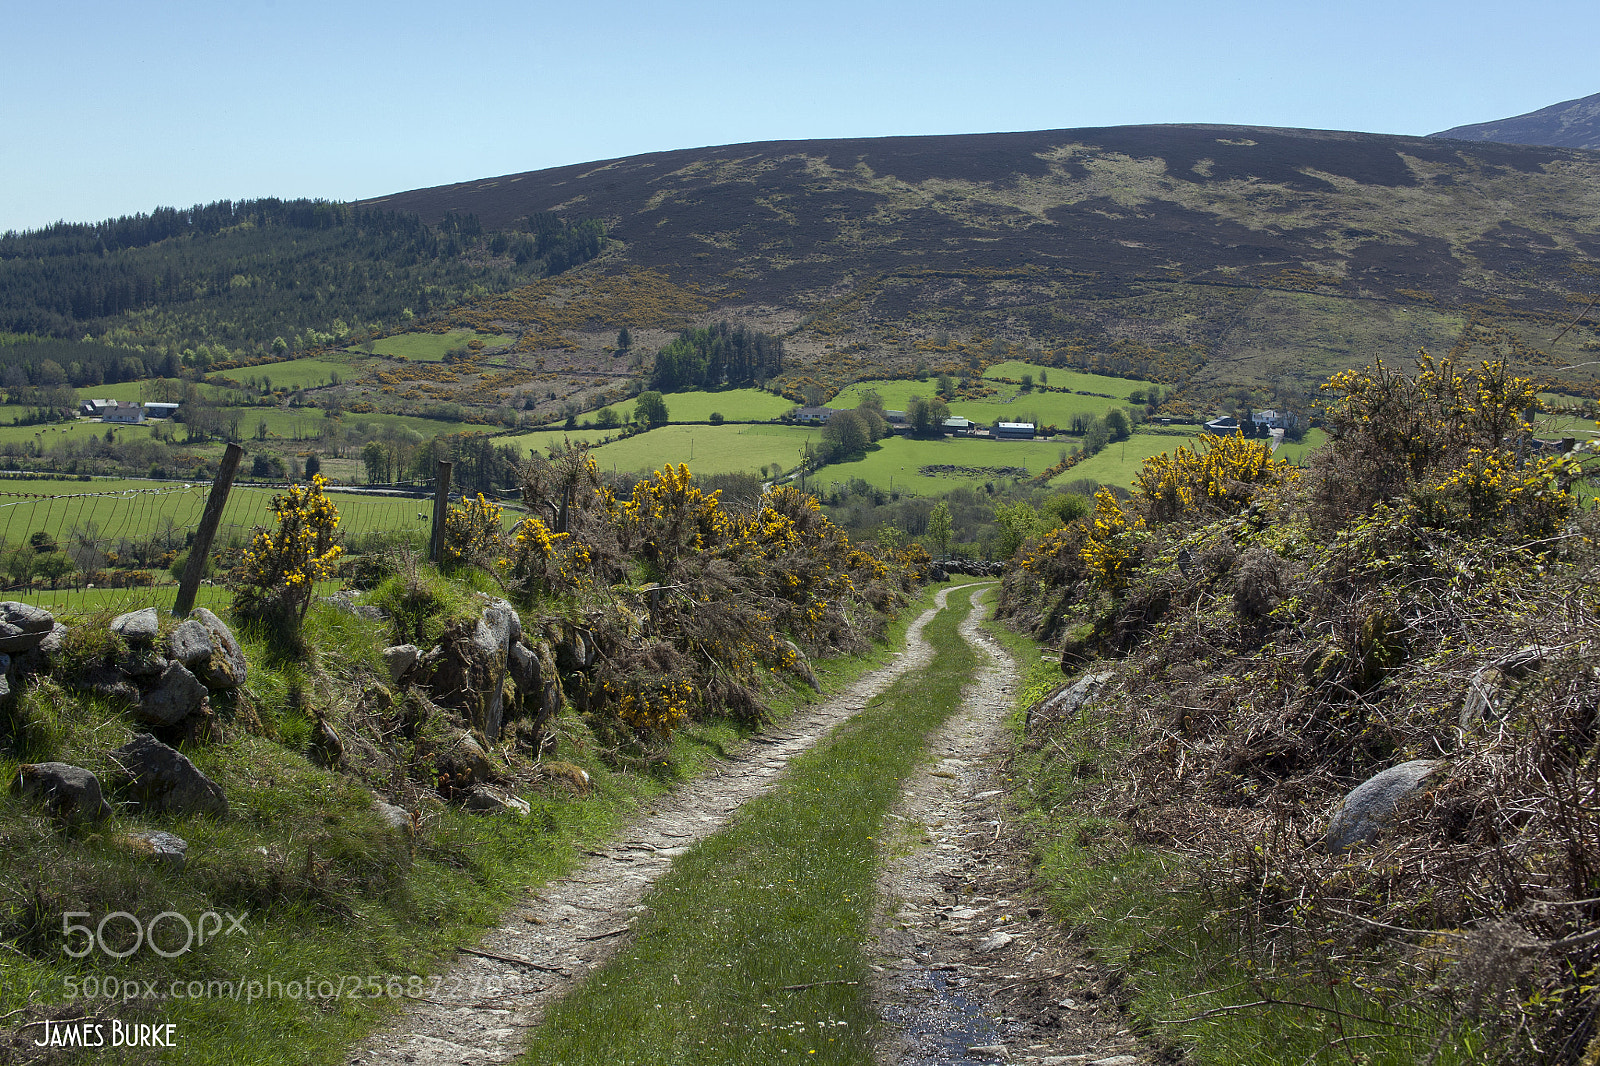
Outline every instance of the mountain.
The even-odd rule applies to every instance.
[[[610,250],[598,260],[517,298],[461,312],[457,322],[532,329],[541,348],[601,349],[621,326],[669,325],[673,315],[649,317],[667,303],[701,322],[727,317],[785,337],[789,379],[835,388],[852,379],[1021,352],[1055,363],[1159,378],[1202,396],[1244,387],[1305,397],[1330,371],[1381,355],[1403,358],[1420,346],[1446,350],[1464,334],[1512,326],[1527,343],[1546,346],[1573,316],[1572,296],[1600,251],[1600,154],[1574,150],[1339,132],[1208,125],[1162,125],[955,136],[767,142],[654,153],[400,193],[363,204],[441,219],[449,212],[474,215],[489,229],[541,210],[603,220]],[[1537,362],[1581,391],[1595,387],[1593,368],[1563,371],[1596,336],[1580,325]],[[581,308],[556,328],[547,313],[556,305]]]
[[[1437,138],[1600,150],[1600,92],[1584,98],[1562,102],[1525,114],[1495,121],[1460,126],[1431,135]]]

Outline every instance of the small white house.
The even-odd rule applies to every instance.
[[[823,407],[800,407],[795,414],[796,421],[805,423],[826,424],[835,412],[833,408]]]
[[[103,421],[111,423],[126,424],[142,424],[146,419],[146,409],[137,403],[119,401],[104,410],[102,414]]]

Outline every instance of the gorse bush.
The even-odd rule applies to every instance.
[[[1338,374],[1325,385],[1330,442],[1300,471],[1271,459],[1264,445],[1229,437],[1148,459],[1128,500],[1100,492],[1093,516],[1025,543],[1004,578],[1000,615],[1063,648],[1064,665],[1098,657],[1111,678],[1100,700],[1068,723],[1035,714],[1033,739],[1045,753],[1042,790],[1118,831],[1080,849],[1090,868],[1152,850],[1184,856],[1172,899],[1201,899],[1198,935],[1234,947],[1268,1015],[1276,1001],[1301,997],[1377,1020],[1361,1040],[1398,1039],[1409,1011],[1427,1013],[1441,1049],[1471,1033],[1507,1060],[1568,1063],[1594,1051],[1598,943],[1583,934],[1600,920],[1600,846],[1591,799],[1600,789],[1600,720],[1594,679],[1600,676],[1600,517],[1579,505],[1578,484],[1597,467],[1593,446],[1554,456],[1532,440],[1536,387],[1497,358],[1472,366],[1422,353],[1412,373],[1379,363]],[[1345,792],[1377,772],[1411,759],[1441,760],[1438,779],[1372,844],[1345,855],[1314,848]],[[1440,943],[1423,975],[1412,930]],[[1313,1052],[1334,1038],[1303,1032]]]
[[[250,615],[275,604],[287,608],[297,620],[303,619],[313,597],[316,583],[332,576],[343,549],[340,543],[339,514],[336,505],[324,494],[326,479],[319,474],[306,485],[295,485],[272,498],[271,507],[278,524],[275,530],[257,530],[249,547],[242,554],[236,581],[239,601],[237,608]]]
[[[481,499],[451,509],[445,542],[450,559],[484,567],[529,616],[544,618],[546,626],[582,630],[582,639],[562,645],[586,650],[561,673],[567,697],[621,753],[650,754],[684,722],[721,712],[754,719],[763,713],[762,687],[774,675],[808,676],[808,655],[860,650],[904,602],[929,562],[921,548],[869,550],[853,544],[825,515],[814,497],[782,486],[745,503],[729,507],[718,490],[705,491],[685,466],[668,466],[633,484],[603,485],[593,459],[578,445],[525,463],[521,472],[522,498],[531,513],[508,532],[502,528],[498,506]]]

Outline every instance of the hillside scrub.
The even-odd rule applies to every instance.
[[[1381,363],[1335,375],[1325,386],[1330,441],[1299,471],[1238,436],[1147,459],[1130,500],[1101,492],[1092,515],[1024,544],[1005,576],[999,615],[1061,650],[1063,669],[1080,677],[1082,702],[1059,691],[1032,706],[1026,742],[1035,769],[1041,856],[1070,918],[1121,902],[1157,910],[1146,927],[1104,933],[1145,1022],[1206,1058],[1229,1059],[1228,1019],[1248,1015],[1263,1046],[1298,1060],[1352,1047],[1400,1062],[1482,1055],[1536,1062],[1593,1061],[1595,1005],[1600,848],[1593,805],[1600,788],[1600,635],[1596,512],[1578,506],[1578,488],[1596,467],[1593,447],[1546,453],[1532,439],[1533,384],[1494,358],[1475,366],[1422,353],[1411,374]],[[1354,785],[1409,760],[1428,760],[1424,786],[1401,802],[1376,837],[1342,851],[1323,842],[1330,819]],[[1209,988],[1185,1000],[1166,975],[1183,968]]]

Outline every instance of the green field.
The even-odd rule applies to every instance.
[[[307,388],[331,384],[335,376],[345,383],[359,377],[366,369],[367,361],[357,360],[347,362],[324,358],[307,357],[224,372],[223,376],[244,383],[252,378],[270,380],[273,387]]]
[[[1029,475],[1037,474],[1058,461],[1061,443],[1041,441],[1005,441],[977,438],[918,439],[895,436],[880,441],[863,459],[824,467],[810,478],[811,485],[824,489],[837,481],[841,486],[858,477],[879,488],[923,496],[938,496],[962,486],[1006,479],[991,473],[932,476],[920,473],[922,466],[945,465],[985,468],[1009,466],[1025,467]]]
[[[371,350],[377,354],[417,361],[442,361],[448,350],[464,346],[473,339],[482,339],[486,348],[501,347],[513,343],[517,338],[507,335],[480,334],[472,330],[454,330],[443,334],[427,333],[405,333],[374,341]]]
[[[995,396],[983,401],[957,400],[949,404],[951,416],[961,416],[983,425],[991,425],[1000,421],[1014,422],[1029,421],[1066,427],[1074,415],[1101,415],[1120,402],[1097,397],[1062,393],[1034,391],[1023,393],[1019,387],[1000,384]],[[935,392],[935,383],[900,380],[879,380],[856,383],[841,391],[828,405],[834,409],[855,408],[866,388],[877,390],[887,410],[905,410],[909,399],[915,395],[931,398]]]
[[[1301,443],[1292,443],[1286,442],[1273,453],[1275,459],[1284,459],[1301,464],[1307,455],[1327,441],[1327,435],[1324,430],[1317,428],[1308,429]]]
[[[92,531],[97,544],[124,539],[138,541],[164,534],[171,546],[181,548],[186,533],[197,526],[211,485],[205,482],[182,483],[108,479],[89,482],[18,482],[19,490],[0,492],[0,543],[16,544],[43,530],[65,546],[73,530]],[[425,526],[432,501],[408,497],[369,496],[334,491],[329,493],[341,513],[340,529],[347,537]],[[253,526],[273,524],[269,501],[278,489],[238,485],[231,491],[218,535],[218,545],[245,543]]]
[[[1575,416],[1548,416],[1535,424],[1534,434],[1545,439],[1558,439],[1570,436],[1579,440],[1588,439],[1600,439],[1600,424],[1594,420]]]
[[[593,455],[602,470],[622,472],[655,470],[668,463],[684,463],[696,474],[755,473],[763,466],[777,463],[786,471],[798,466],[805,443],[819,439],[821,430],[783,426],[666,426],[595,449]],[[560,439],[550,434],[536,434],[521,438],[506,438],[504,442],[529,440],[523,447],[544,445]]]
[[[664,394],[663,398],[666,404],[670,422],[707,421],[713,413],[720,413],[725,419],[743,421],[777,419],[796,406],[792,401],[758,389],[744,388],[719,391],[689,391]],[[613,410],[624,420],[631,419],[634,400],[612,405]]]
[[[1018,361],[1008,361],[992,365],[985,370],[983,376],[990,379],[1003,377],[1019,380],[1025,374],[1031,374],[1036,382],[1043,383],[1040,378],[1047,377],[1050,388],[1062,388],[1099,393],[1125,400],[1131,391],[1149,386],[1135,380],[1055,367],[1050,367]]]
[[[1063,484],[1082,478],[1090,478],[1102,484],[1130,486],[1148,457],[1177,449],[1190,443],[1194,439],[1170,435],[1135,432],[1128,440],[1108,444],[1101,452],[1079,463],[1051,481],[1053,485]]]
[[[78,419],[71,422],[26,426],[0,424],[0,444],[24,444],[36,442],[45,450],[63,441],[102,437],[107,430],[113,430],[120,439],[133,439],[126,434],[150,436],[153,427],[167,424],[167,420],[159,420],[138,425],[123,425],[107,424],[87,419]]]

